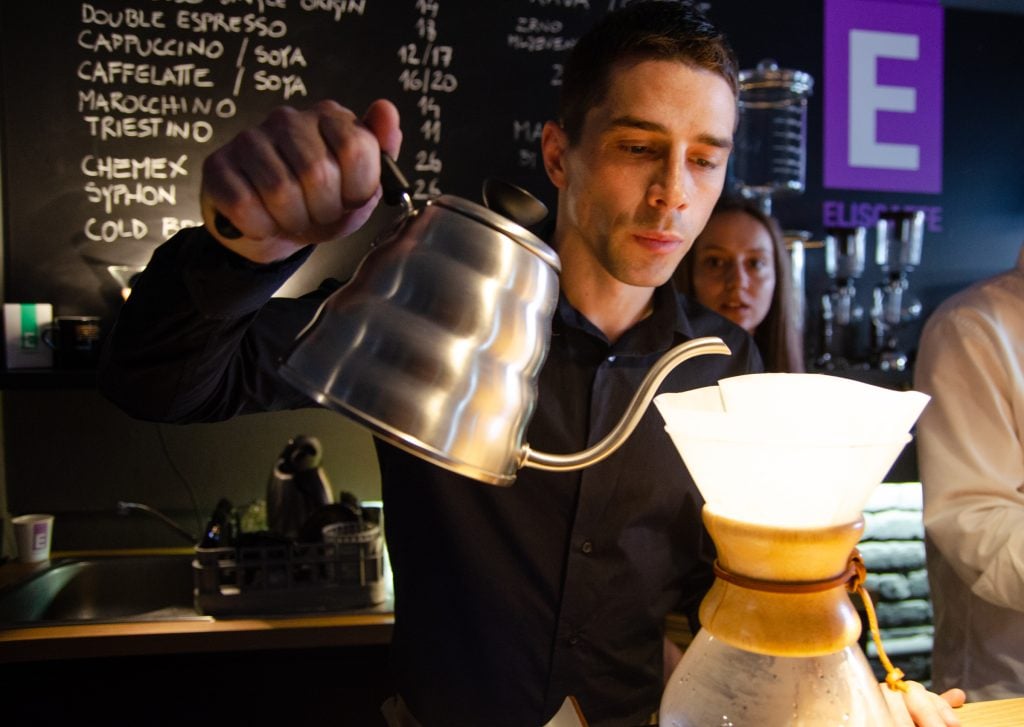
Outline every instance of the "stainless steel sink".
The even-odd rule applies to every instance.
[[[0,626],[51,625],[62,623],[81,623],[194,619],[204,618],[194,610],[191,555],[144,555],[56,559],[48,567],[17,583],[0,590]]]

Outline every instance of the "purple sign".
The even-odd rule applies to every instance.
[[[899,2],[895,0],[825,0],[824,137],[824,185],[829,188],[941,194],[942,187],[943,69],[943,9],[937,2],[925,0]]]

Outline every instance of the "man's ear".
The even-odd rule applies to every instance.
[[[560,125],[552,121],[547,121],[543,127],[541,145],[544,166],[549,178],[558,190],[564,188],[566,176],[564,166],[566,153],[568,149],[568,137]]]

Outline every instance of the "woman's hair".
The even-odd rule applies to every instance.
[[[673,60],[720,75],[730,86],[734,95],[738,95],[737,58],[723,35],[689,1],[671,0],[643,0],[631,3],[621,10],[609,13],[581,38],[571,51],[564,67],[559,112],[559,120],[571,145],[579,141],[586,113],[602,101],[607,91],[612,68],[622,61],[658,60]]]
[[[775,270],[775,285],[769,310],[765,318],[755,330],[754,339],[762,355],[766,370],[770,372],[795,373],[804,371],[803,332],[797,317],[788,253],[780,226],[774,218],[766,214],[755,201],[739,197],[722,197],[712,212],[711,218],[721,214],[738,212],[746,214],[758,221],[768,232],[772,241],[773,259]],[[694,281],[695,250],[700,240],[699,235],[692,249],[685,255],[674,276],[676,287],[689,297],[696,299]]]

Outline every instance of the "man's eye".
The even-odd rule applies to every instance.
[[[716,169],[718,165],[717,163],[709,159],[703,158],[698,157],[693,160],[695,164],[699,167],[704,168],[711,170]]]

